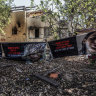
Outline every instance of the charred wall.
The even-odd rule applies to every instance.
[[[5,35],[1,36],[0,37],[0,42],[40,42],[44,41],[44,40],[45,36],[44,38],[45,32],[45,28],[48,28],[49,27],[48,22],[42,22],[40,18],[40,14],[42,13],[34,12],[36,13],[32,12],[23,11],[19,11],[17,12],[12,12],[11,15],[10,20],[11,20],[10,24],[7,25],[6,28],[4,28]],[[52,36],[49,36],[48,39],[49,40],[53,38]],[[28,13],[33,13],[31,14]]]
[[[11,19],[11,21],[9,25],[8,24],[4,30],[5,34],[5,36],[3,36],[1,40],[0,38],[0,42],[22,42],[26,41],[26,35],[25,30],[26,26],[24,25],[26,25],[25,20],[25,11],[22,11],[18,12],[12,12],[11,15],[10,19],[11,17],[10,21]],[[4,37],[4,40],[3,38]]]

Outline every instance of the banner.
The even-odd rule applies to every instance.
[[[0,45],[0,59],[2,56],[1,44]]]
[[[41,42],[40,43],[36,42],[29,42],[31,43],[27,42],[29,43],[4,43],[2,44],[4,51],[6,57],[9,58],[20,58],[32,55],[33,54],[38,53],[42,51],[44,51],[45,45],[45,43]]]
[[[87,54],[91,54],[89,53],[93,54],[91,53],[96,53],[96,31],[92,32],[91,32],[80,35],[76,36],[77,44],[78,50],[78,54],[80,55]]]
[[[53,56],[55,58],[57,58],[65,56],[83,55],[86,54],[95,53],[96,55],[96,31],[92,32],[90,32],[85,34],[79,35],[72,37],[67,38],[53,41],[48,42],[49,45]],[[29,57],[29,59],[31,58],[33,60],[40,58],[41,55],[43,54],[45,46],[46,46],[46,43],[42,42],[27,42],[23,43],[2,43],[2,45],[6,58],[24,58],[22,57],[26,58],[27,56],[27,60]],[[0,57],[2,56],[2,52],[1,43],[0,46]]]
[[[66,56],[78,55],[78,51],[77,44],[76,37],[71,37],[69,38],[62,39],[60,40],[52,41],[48,42],[52,53],[54,58],[56,58]]]

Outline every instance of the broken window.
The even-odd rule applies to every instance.
[[[30,39],[35,38],[39,38],[40,36],[39,28],[34,27],[30,26],[29,29],[29,37]]]
[[[35,38],[39,38],[39,28],[36,28],[35,31]]]
[[[17,30],[16,26],[12,28],[12,35],[16,35],[17,34]]]

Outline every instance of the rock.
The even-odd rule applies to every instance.
[[[21,73],[22,73],[21,69],[16,68],[16,71],[20,72]]]
[[[68,81],[72,82],[73,78],[74,77],[70,74],[66,73],[65,75],[65,79]]]

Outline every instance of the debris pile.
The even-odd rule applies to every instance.
[[[26,64],[25,61],[21,61],[5,60],[7,59],[0,60],[0,96],[96,96],[96,67],[92,68],[90,68],[90,65],[88,61],[82,57],[73,56],[75,57],[71,57],[61,58],[55,59],[49,62],[40,61],[32,63],[33,64]],[[54,81],[50,83],[58,82],[58,86],[53,86],[53,85],[49,83],[50,81],[51,78]],[[56,72],[58,76],[56,79],[49,77],[55,74]],[[49,81],[47,82],[46,83],[46,79],[47,77]],[[74,59],[74,61],[70,60],[67,59]],[[37,78],[38,76],[39,73],[39,78]],[[77,62],[76,60],[77,58]],[[81,59],[82,58],[84,59]]]

